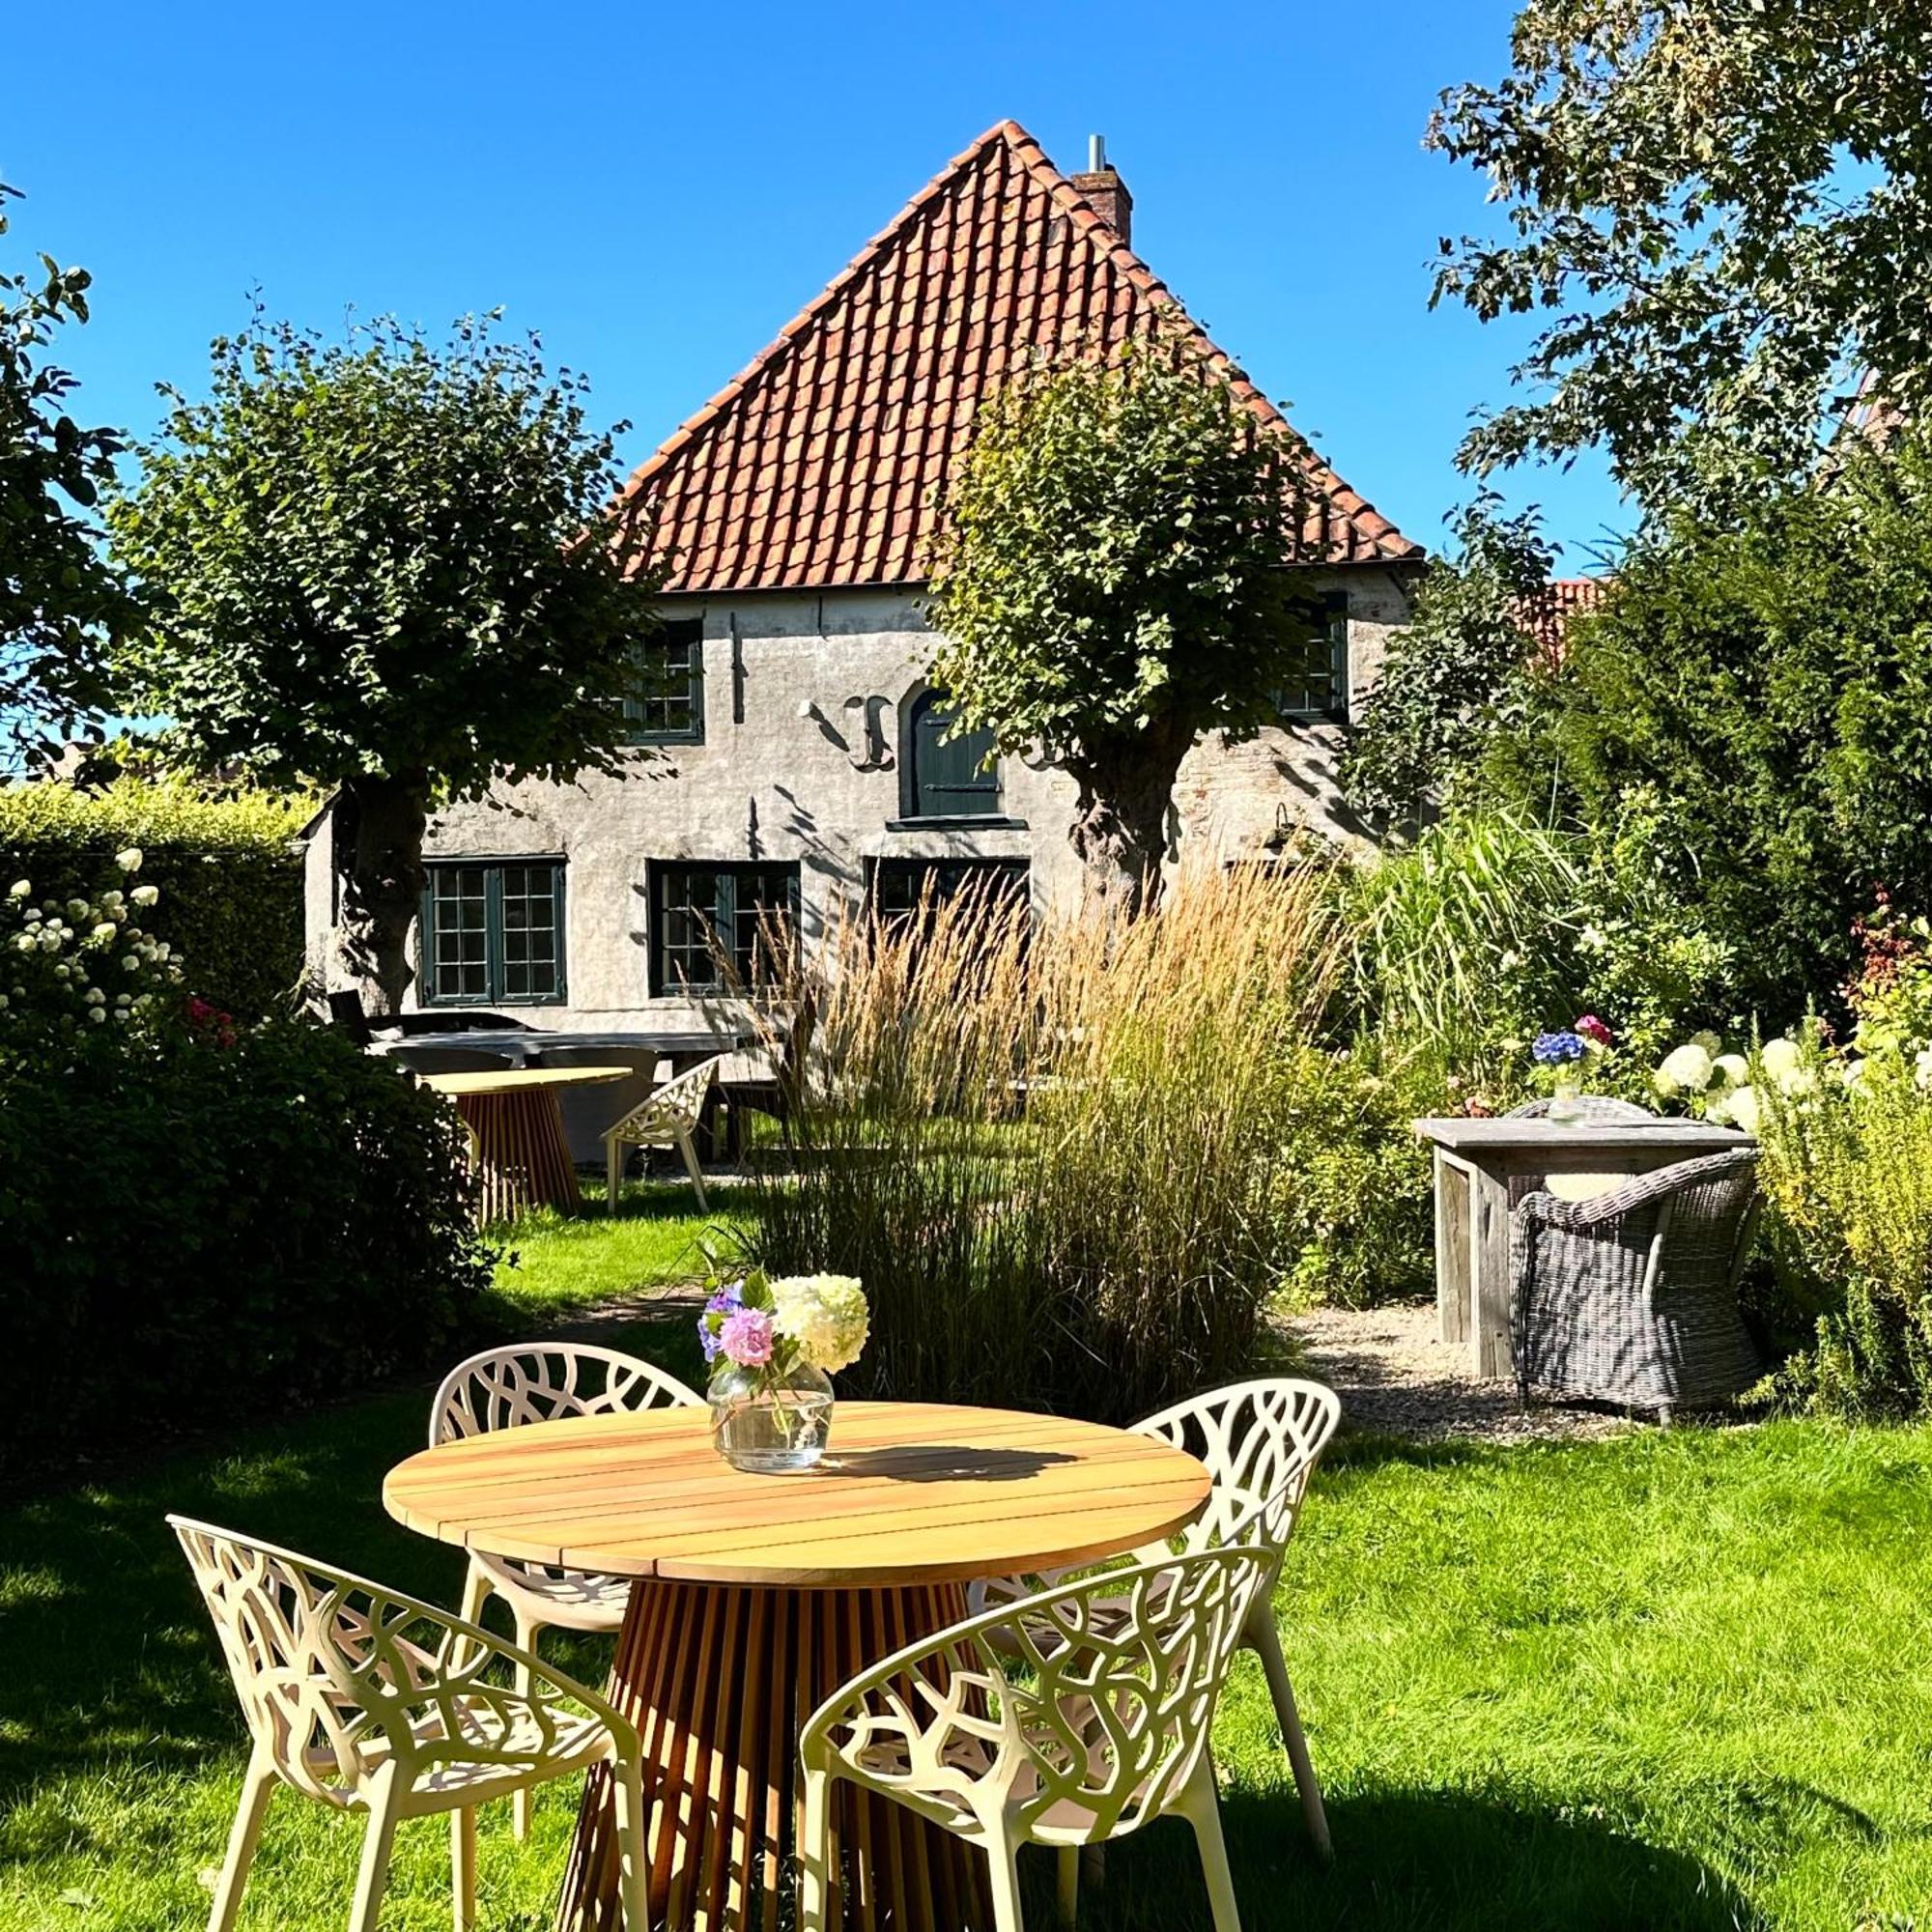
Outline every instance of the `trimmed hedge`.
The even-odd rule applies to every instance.
[[[309,801],[253,793],[213,800],[179,783],[124,777],[102,791],[84,791],[59,781],[0,784],[0,893],[18,877],[31,880],[38,899],[89,895],[112,870],[112,854],[132,845],[144,852],[140,882],[157,885],[162,895],[148,924],[189,965],[190,991],[246,1020],[287,1010],[301,973],[303,952],[301,862],[295,840],[313,807]]]
[[[339,1031],[295,1019],[240,1032],[177,1025],[132,1050],[99,1034],[0,1063],[0,1332],[18,1370],[0,1407],[0,1474],[42,1463],[67,1446],[220,1419],[366,1387],[372,1378],[442,1359],[489,1283],[491,1255],[473,1229],[466,1134],[453,1108],[386,1061],[359,1053]]]

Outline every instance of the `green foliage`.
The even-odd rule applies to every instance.
[[[1516,16],[1512,71],[1499,85],[1452,90],[1431,127],[1432,145],[1484,172],[1504,235],[1444,242],[1435,297],[1459,298],[1486,320],[1541,309],[1553,317],[1515,374],[1536,396],[1478,424],[1464,443],[1463,462],[1481,473],[1527,456],[1561,459],[1602,443],[1620,481],[1654,507],[1694,497],[1733,500],[1750,487],[1808,470],[1846,368],[1868,368],[1879,392],[1916,417],[1932,397],[1925,318],[1932,301],[1932,178],[1924,164],[1926,19],[1922,7],[1890,0],[1532,0]]]
[[[113,869],[113,855],[131,847],[144,855],[136,883],[156,887],[160,898],[139,921],[150,937],[167,945],[190,971],[184,987],[246,1020],[285,1008],[300,975],[302,954],[301,864],[293,842],[312,808],[307,801],[244,791],[229,798],[209,798],[183,782],[123,779],[99,793],[56,783],[0,785],[0,893],[23,877],[33,882],[35,902],[92,896]]]
[[[86,323],[91,276],[82,269],[64,269],[43,255],[41,276],[0,272],[0,749],[46,750],[46,739],[71,735],[102,699],[100,654],[105,633],[126,619],[126,602],[116,577],[101,561],[87,512],[113,475],[113,459],[121,445],[116,431],[79,426],[66,411],[75,381],[42,356],[64,323]],[[0,181],[0,238],[8,232],[5,202],[19,193]]]
[[[1009,753],[1038,746],[1082,786],[1072,839],[1098,883],[1134,900],[1158,866],[1164,817],[1179,759],[1203,729],[1249,732],[1277,716],[1274,693],[1301,678],[1320,631],[1289,563],[1305,511],[1305,452],[1288,436],[1263,426],[1203,353],[1165,338],[1023,373],[985,404],[949,503],[952,533],[931,583],[926,614],[942,638],[933,668],[967,726],[989,729]]]
[[[489,1258],[471,1228],[468,1139],[452,1108],[385,1062],[360,1053],[336,1030],[273,1020],[237,1034],[218,1025],[170,1027],[149,1043],[99,1031],[0,1062],[0,1324],[18,1359],[42,1370],[18,1380],[0,1419],[0,1461],[42,1456],[179,1418],[189,1425],[361,1386],[382,1374],[440,1361],[489,1276]]]
[[[1607,1023],[1633,1060],[1648,1055],[1719,1001],[1730,956],[1651,889],[1640,844],[1605,850],[1511,812],[1468,810],[1444,818],[1405,849],[1338,875],[1337,890],[1351,969],[1345,983],[1353,1026],[1372,1032],[1397,1060],[1423,1056],[1495,1104],[1525,1091],[1529,1074],[1528,1047],[1536,1033],[1594,1011]]]
[[[1297,1299],[1353,1307],[1426,1296],[1435,1289],[1432,1155],[1412,1131],[1415,1118],[1456,1110],[1461,1094],[1429,1055],[1388,1061],[1372,1036],[1342,1052],[1311,1050],[1302,1069],[1297,1109],[1286,1125],[1276,1210],[1281,1248],[1295,1257],[1288,1281]]]
[[[1393,636],[1340,766],[1341,784],[1351,805],[1366,816],[1395,830],[1413,822],[1429,801],[1454,798],[1458,780],[1477,765],[1500,721],[1517,701],[1514,688],[1535,645],[1523,619],[1547,589],[1553,559],[1535,510],[1505,517],[1495,497],[1484,492],[1455,518],[1456,555],[1432,557],[1419,586],[1410,624]]]
[[[1734,529],[1715,529],[1679,518],[1630,554],[1613,600],[1571,629],[1561,665],[1536,680],[1521,730],[1493,747],[1486,773],[1492,794],[1540,810],[1556,788],[1566,813],[1596,848],[1639,850],[1653,898],[1731,950],[1735,1006],[1776,1021],[1831,998],[1857,963],[1852,923],[1883,884],[1906,910],[1932,908],[1932,452],[1913,440],[1885,454],[1850,450],[1832,489],[1796,488],[1755,507]]]
[[[339,345],[259,318],[248,333],[215,342],[209,399],[195,402],[174,389],[161,441],[140,447],[141,482],[108,506],[113,547],[144,588],[147,621],[116,660],[125,702],[173,719],[175,743],[201,767],[238,763],[267,784],[288,787],[371,777],[437,783],[454,797],[479,794],[498,773],[563,779],[619,762],[631,642],[653,627],[656,579],[630,531],[601,517],[615,483],[612,436],[585,428],[582,379],[548,372],[534,348],[496,340],[489,321],[463,323],[443,347],[389,322],[359,328]]]
[[[1932,1412],[1932,1097],[1903,1052],[1875,1053],[1859,1063],[1855,1078],[1822,1053],[1812,1038],[1807,1079],[1756,1081],[1765,1189],[1780,1225],[1777,1246],[1786,1295],[1816,1321],[1815,1344],[1788,1364],[1779,1380],[1786,1394],[1818,1409],[1865,1417]]]

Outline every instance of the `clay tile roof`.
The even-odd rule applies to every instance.
[[[668,589],[688,592],[918,582],[926,572],[945,485],[982,399],[1018,361],[1081,346],[1110,347],[1150,329],[1163,312],[1195,334],[1257,417],[1288,429],[1277,410],[1195,326],[1170,293],[1013,121],[997,125],[932,181],[747,368],[680,427],[630,479],[619,502],[650,509],[673,560]],[[1417,561],[1423,553],[1309,450],[1310,499],[1321,505],[1302,533],[1307,561],[1343,563]]]
[[[1520,611],[1521,625],[1539,644],[1553,652],[1561,649],[1570,622],[1577,615],[1594,610],[1602,604],[1611,580],[1585,578],[1552,580],[1534,601],[1525,600]]]

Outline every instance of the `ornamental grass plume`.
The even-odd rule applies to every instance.
[[[1203,867],[1178,877],[1155,914],[1044,916],[994,890],[969,891],[891,921],[851,914],[771,994],[775,1043],[802,1006],[814,1015],[810,1050],[790,1096],[781,1146],[753,1171],[756,1260],[776,1276],[832,1265],[865,1277],[871,1297],[869,1345],[840,1384],[858,1395],[1025,1406],[1123,1421],[1201,1387],[1254,1373],[1268,1345],[1264,1310],[1295,1259],[1281,1231],[1293,1125],[1322,1059],[1312,1044],[1336,974],[1335,931],[1321,869]]]

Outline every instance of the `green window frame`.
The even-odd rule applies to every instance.
[[[704,741],[703,624],[699,618],[667,620],[657,631],[633,646],[638,686],[623,701],[628,739],[632,744],[698,744]]]
[[[970,730],[947,739],[954,716],[949,696],[940,690],[923,692],[908,709],[904,733],[905,774],[901,804],[906,818],[948,819],[999,816],[1001,810],[1001,787],[994,749],[994,734],[989,730]]]
[[[1031,862],[1023,858],[953,857],[878,857],[867,861],[867,902],[872,914],[888,923],[913,915],[923,900],[935,904],[944,903],[972,889],[981,890],[993,900],[1011,895],[1024,897],[1030,891]]]
[[[728,954],[739,986],[751,988],[765,984],[794,962],[797,952],[801,866],[795,861],[660,861],[649,866],[650,909],[649,986],[652,997],[724,993],[735,989],[720,971],[719,951]],[[771,956],[774,939],[785,950],[782,960]]]
[[[1348,722],[1350,702],[1348,600],[1345,592],[1325,594],[1310,614],[1321,628],[1311,642],[1308,666],[1301,677],[1273,693],[1276,709],[1284,719],[1304,722]]]
[[[564,862],[554,857],[432,861],[428,864],[421,909],[418,998],[424,1007],[559,1005],[566,1001]]]

